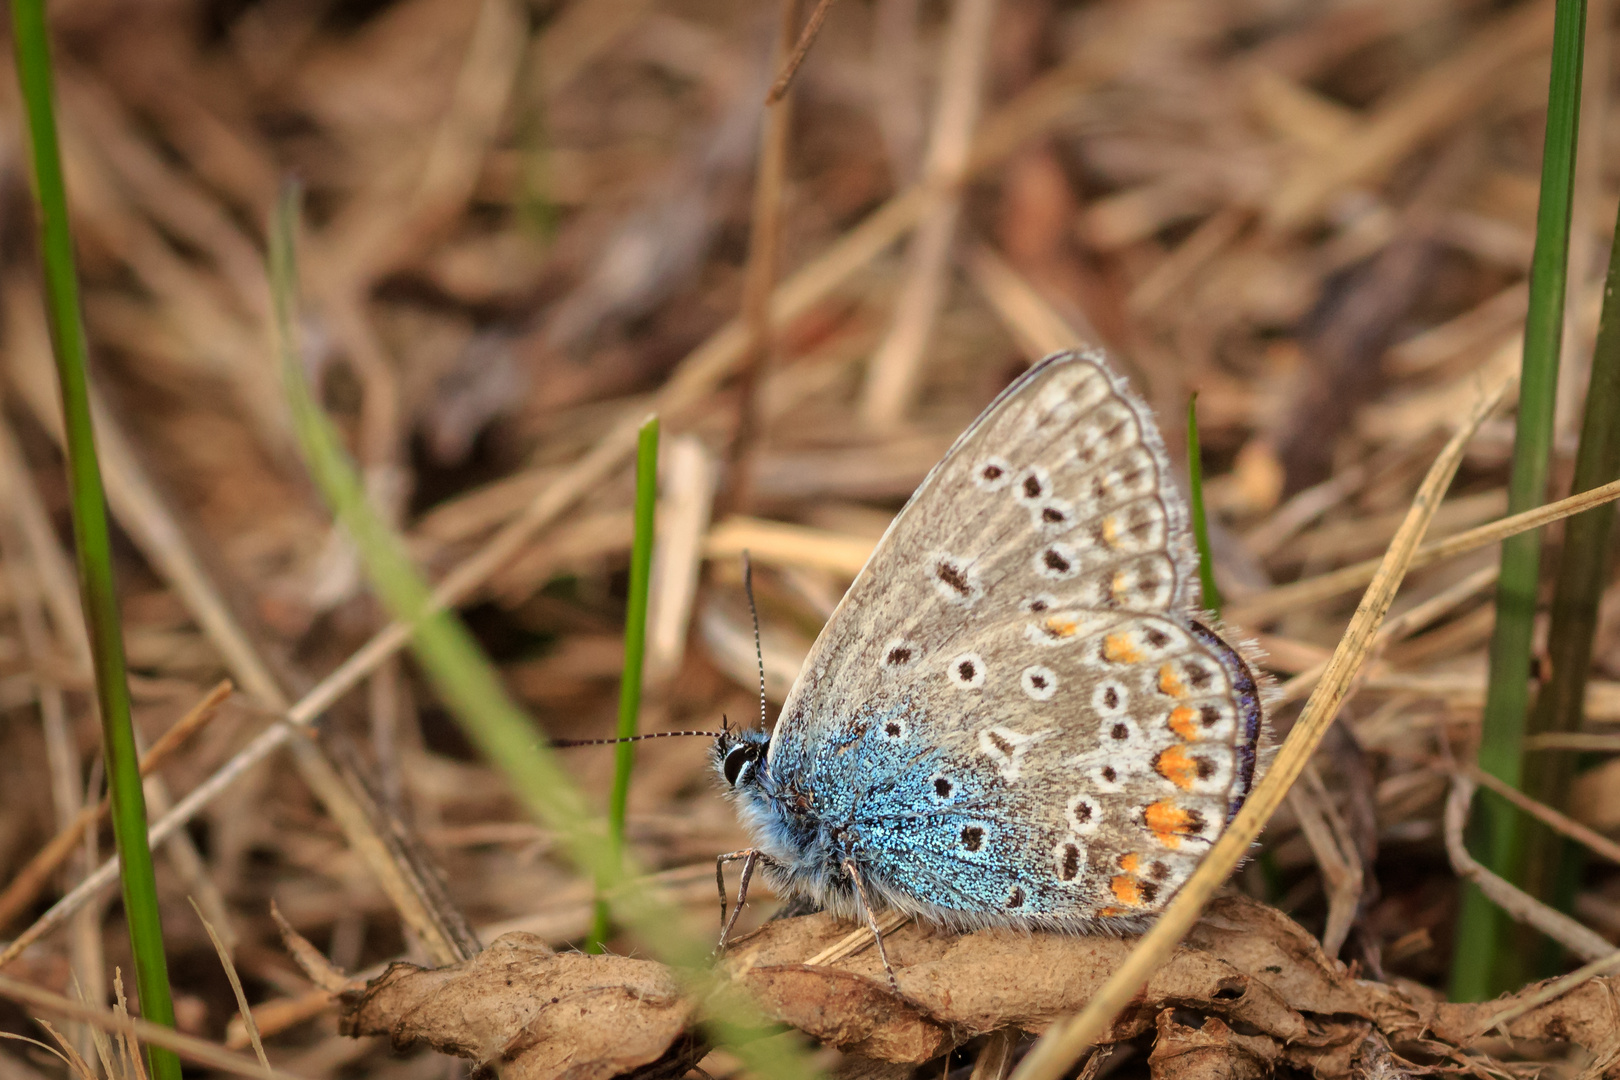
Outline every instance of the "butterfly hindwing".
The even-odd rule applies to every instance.
[[[1165,617],[1115,613],[1095,616],[1060,641],[1049,640],[1046,615],[1001,622],[959,642],[981,673],[970,686],[946,663],[924,667],[897,700],[884,695],[858,715],[871,718],[840,764],[818,774],[814,789],[830,815],[850,818],[877,887],[892,886],[891,906],[907,907],[905,896],[944,921],[969,925],[1014,920],[1061,925],[1116,919],[1129,923],[1159,908],[1191,871],[1252,783],[1250,715],[1257,715],[1254,688],[1241,667],[1202,634]],[[1064,610],[1053,617],[1080,624],[1085,613]]]

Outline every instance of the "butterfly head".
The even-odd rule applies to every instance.
[[[728,730],[721,734],[714,743],[712,756],[716,770],[732,791],[759,783],[759,772],[769,746],[769,733],[762,730]]]

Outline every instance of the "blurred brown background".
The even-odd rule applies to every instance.
[[[378,501],[437,579],[543,503],[548,513],[460,608],[537,722],[557,738],[606,735],[614,714],[631,512],[624,426],[657,409],[665,431],[646,729],[706,728],[755,716],[754,655],[737,554],[755,554],[769,695],[779,702],[809,643],[892,514],[961,428],[1024,366],[1052,347],[1105,344],[1160,415],[1179,459],[1187,396],[1197,390],[1218,567],[1235,632],[1258,640],[1283,678],[1316,664],[1336,640],[1353,598],[1292,604],[1272,588],[1380,553],[1428,462],[1488,372],[1516,366],[1535,210],[1552,16],[1544,0],[847,0],[835,5],[792,86],[778,205],[777,318],[762,350],[749,348],[748,266],[778,7],[741,0],[63,0],[53,5],[61,121],[121,566],[139,720],[151,741],[225,675],[240,693],[162,769],[158,802],[190,792],[386,622],[298,461],[269,343],[262,251],[268,211],[289,176],[308,191],[302,258],[309,368]],[[396,822],[416,838],[399,862],[445,874],[443,901],[488,940],[507,927],[576,942],[588,927],[590,894],[467,747],[407,661],[384,663],[321,719],[325,769],[371,813],[340,827],[311,765],[279,754],[236,777],[158,862],[184,1027],[220,1039],[236,1008],[187,894],[225,934],[284,1067],[306,1076],[439,1076],[446,1059],[339,1037],[325,1002],[279,949],[268,901],[348,972],[401,955],[434,959],[353,839]],[[1439,736],[1465,756],[1479,720],[1493,553],[1483,552],[1416,574],[1403,606],[1452,591],[1439,620],[1387,651],[1347,709],[1307,811],[1337,823],[1339,875],[1327,884],[1291,809],[1271,825],[1262,859],[1234,883],[1286,909],[1365,971],[1443,984],[1456,886],[1441,845]],[[100,782],[82,639],[62,546],[67,524],[15,82],[0,78],[0,884],[12,878]],[[1616,200],[1608,2],[1592,2],[1555,496],[1564,494]],[[714,907],[712,857],[744,840],[707,776],[708,741],[669,739],[641,746],[630,821],[636,851],[694,909]],[[101,904],[32,946],[13,970],[58,990],[129,960],[116,906]],[[1502,513],[1511,419],[1477,439],[1435,533],[1456,532]],[[1620,722],[1620,644],[1611,618],[1600,633],[1590,724]],[[1594,875],[1577,912],[1600,932],[1620,935],[1620,882]],[[1614,785],[1590,780],[1573,805],[1589,824],[1620,828]],[[15,934],[86,870],[81,853],[0,930]],[[567,750],[581,785],[605,800],[611,753]],[[31,1077],[53,1066],[0,1047],[0,1077]],[[0,1026],[27,1030],[23,1012],[0,1004]]]

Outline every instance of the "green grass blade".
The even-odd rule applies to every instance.
[[[620,687],[617,735],[624,740],[637,734],[643,682],[647,616],[655,530],[659,423],[656,416],[649,418],[639,430],[635,479],[634,529],[629,576],[623,664]],[[635,755],[635,743],[626,741],[616,745],[614,781],[609,804],[609,841],[616,859],[622,857],[631,776]],[[610,929],[607,906],[598,899],[594,923],[586,948],[593,953],[602,951]]]
[[[437,606],[401,540],[369,504],[355,468],[305,381],[296,336],[297,274],[293,249],[299,197],[295,188],[284,195],[271,228],[270,261],[273,325],[293,426],[311,475],[353,542],[372,586],[394,617],[411,627],[413,653],[433,688],[481,756],[504,774],[515,795],[536,818],[556,832],[561,848],[580,870],[599,884],[615,918],[682,977],[695,997],[706,997],[717,988],[708,963],[714,932],[698,928],[682,910],[636,880],[641,871],[627,852],[619,859],[609,848],[606,822],[590,813],[585,800],[526,715],[507,694],[500,675],[456,615]],[[750,1004],[727,995],[727,1017],[706,1022],[712,1036],[732,1049],[756,1074],[792,1080],[816,1075],[798,1046],[758,1037],[772,1027]]]
[[[1202,606],[1218,617],[1225,603],[1214,578],[1212,555],[1208,535],[1205,504],[1203,495],[1201,450],[1196,409],[1197,394],[1193,393],[1189,399],[1186,430],[1189,483],[1189,504],[1195,540],[1199,556],[1199,572]]]
[[[84,609],[90,638],[111,806],[112,825],[120,860],[123,895],[134,960],[140,1010],[145,1019],[170,1027],[175,1025],[153,863],[147,840],[147,817],[132,724],[119,606],[113,572],[110,533],[88,402],[88,356],[54,111],[50,48],[42,0],[15,0],[12,6],[15,57],[33,152],[33,180],[41,218],[40,239],[48,319],[61,391],[76,554]],[[170,1051],[148,1046],[146,1059],[154,1080],[180,1080],[180,1060]]]
[[[1553,49],[1535,245],[1532,261],[1515,444],[1509,484],[1509,515],[1544,502],[1564,318],[1569,238],[1582,71],[1586,0],[1557,0]],[[1532,530],[1503,542],[1494,628],[1489,651],[1490,670],[1479,755],[1479,767],[1517,787],[1522,779],[1522,748],[1530,691],[1530,652],[1537,593],[1541,547],[1541,533]],[[1517,986],[1525,980],[1515,945],[1516,929],[1474,888],[1466,888],[1458,926],[1451,981],[1453,998],[1480,1001]],[[1521,880],[1523,848],[1518,814],[1508,803],[1481,793],[1484,863],[1511,880]]]
[[[1615,506],[1607,504],[1571,519],[1566,526],[1551,612],[1548,646],[1551,673],[1531,714],[1530,733],[1573,732],[1582,728],[1584,699],[1601,599],[1608,584]],[[1618,216],[1570,494],[1583,492],[1620,478],[1620,299],[1620,220]],[[1571,877],[1566,861],[1579,858],[1578,851],[1540,823],[1529,822],[1524,887],[1543,900],[1556,901],[1561,880]],[[1524,789],[1528,795],[1555,808],[1565,809],[1578,757],[1569,753],[1545,752],[1532,754],[1525,763]]]

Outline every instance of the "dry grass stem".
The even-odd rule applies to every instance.
[[[894,428],[901,422],[911,404],[920,365],[945,296],[961,207],[959,192],[939,196],[919,221],[908,252],[908,267],[888,334],[871,358],[860,412],[865,423],[876,429]],[[924,182],[943,185],[965,173],[981,108],[985,68],[991,37],[991,23],[997,7],[995,0],[954,0],[941,66],[951,74],[940,86],[924,169]]]
[[[1470,765],[1465,768],[1470,779],[1512,803],[1516,807],[1610,862],[1620,864],[1620,844],[1549,806],[1531,798],[1492,775]]]
[[[1459,773],[1452,777],[1451,791],[1446,804],[1445,822],[1447,851],[1458,876],[1475,884],[1485,896],[1515,920],[1534,927],[1578,956],[1587,961],[1610,957],[1615,948],[1601,935],[1514,886],[1473,859],[1463,841],[1463,831],[1475,787],[1471,779]]]
[[[1500,541],[1511,535],[1541,527],[1620,497],[1620,480],[1425,545],[1414,554],[1412,569],[1431,565]],[[1226,613],[1228,620],[1241,625],[1259,625],[1285,612],[1337,596],[1372,581],[1381,560],[1369,560],[1271,590],[1232,604]]]
[[[0,895],[0,927],[13,920],[31,905],[52,877],[79,845],[87,830],[99,822],[109,809],[109,801],[104,798],[95,805],[83,808],[69,824],[58,833],[17,872]],[[143,755],[140,763],[142,776],[151,776],[166,763],[167,759],[193,735],[212,720],[234,689],[228,680],[217,685],[173,725]],[[20,950],[14,943],[0,954],[0,966],[4,966]]]
[[[776,105],[784,99],[800,66],[808,55],[835,0],[819,0],[785,59],[779,61],[778,74],[766,98],[766,105]]]
[[[188,1061],[234,1075],[271,1080],[301,1080],[295,1075],[262,1065],[206,1041],[182,1034],[170,1028],[126,1016],[119,1017],[110,1011],[85,1005],[7,976],[0,976],[0,996],[35,1009],[93,1025],[102,1030],[171,1050]]]
[[[271,1067],[263,1045],[261,1034],[257,1026],[238,972],[229,950],[215,928],[203,914],[193,898],[192,906],[214,946],[221,964],[226,974],[237,1002],[238,1016],[256,1056],[264,1070],[268,1073]]]
[[[1033,362],[1053,353],[1095,343],[1095,334],[1083,334],[1069,323],[1026,279],[989,247],[981,244],[973,247],[967,255],[966,265],[973,282],[1018,343],[1026,358]]]

